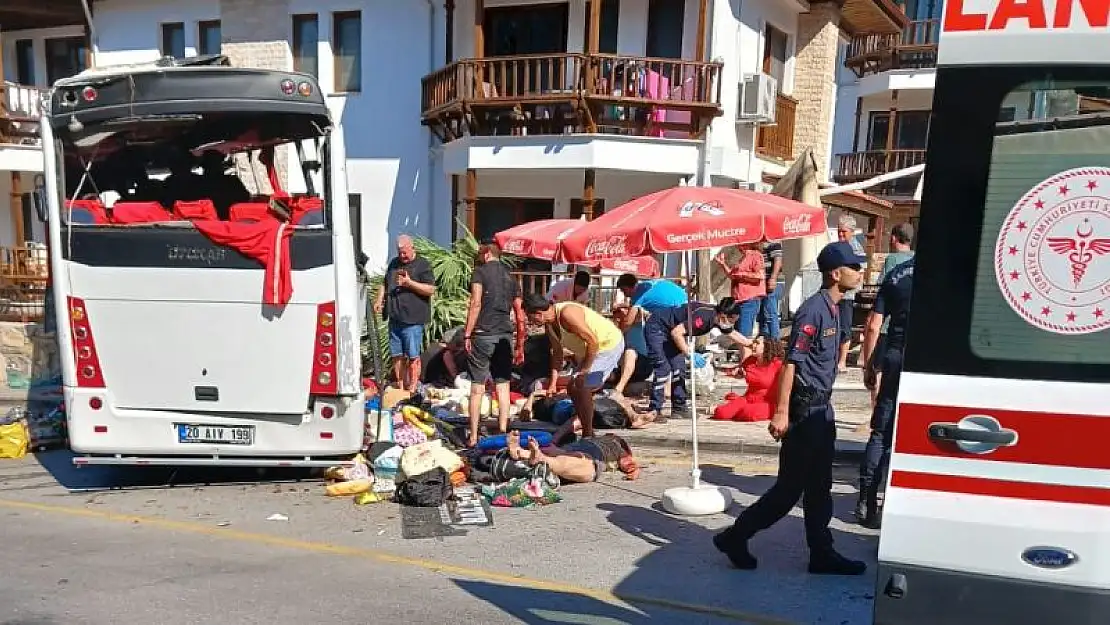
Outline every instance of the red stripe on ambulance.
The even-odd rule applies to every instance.
[[[1077,468],[1110,470],[1110,454],[1107,450],[1107,443],[1110,439],[1110,417],[1099,416],[942,406],[902,403],[897,412],[897,433],[894,448],[895,453],[938,457],[971,459],[988,462],[1007,462]],[[934,423],[956,423],[970,415],[984,415],[995,417],[1004,428],[1018,432],[1017,444],[999,448],[987,454],[971,454],[960,450],[955,444],[931,439],[928,434],[929,426]]]
[[[1102,506],[1110,507],[1110,489],[1092,487],[1024,482],[926,473],[897,470],[893,470],[890,477],[890,486],[908,489],[987,496],[1035,501],[1045,501]]]

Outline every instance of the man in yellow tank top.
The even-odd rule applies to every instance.
[[[524,309],[530,322],[544,325],[551,342],[551,370],[549,392],[555,392],[563,359],[564,349],[574,354],[575,373],[568,389],[584,437],[593,437],[594,394],[618,365],[624,350],[624,335],[613,322],[586,306],[573,302],[551,303],[543,294],[531,293],[524,299]]]

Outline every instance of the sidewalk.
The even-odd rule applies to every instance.
[[[698,441],[700,450],[777,457],[781,445],[772,439],[767,429],[767,422],[742,423],[712,421],[707,418],[724,395],[730,392],[743,393],[745,388],[743,381],[718,375],[718,385],[709,402],[698,401]],[[839,377],[834,387],[833,400],[838,433],[837,461],[858,461],[862,454],[870,432],[867,426],[870,420],[870,395],[862,383],[862,376],[859,369],[853,368]],[[689,450],[692,444],[690,420],[671,419],[665,424],[653,424],[642,430],[623,430],[618,433],[635,447],[674,450]]]

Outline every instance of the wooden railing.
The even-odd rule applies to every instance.
[[[797,100],[783,94],[778,94],[776,100],[775,124],[759,126],[756,149],[758,154],[786,161],[792,160],[794,155],[794,138]]]
[[[47,286],[48,266],[49,261],[45,246],[37,243],[16,247],[0,247],[0,321],[29,321],[39,319],[43,316],[45,294]]]
[[[42,109],[42,102],[47,90],[5,81],[0,86],[2,93],[0,100],[0,143],[8,143],[37,145],[39,141],[38,124]]]
[[[459,60],[423,78],[422,85],[422,119],[446,140],[462,134],[560,134],[607,130],[662,137],[675,132],[686,137],[704,127],[705,119],[720,114],[720,63],[607,54],[558,53]]]
[[[833,172],[833,179],[839,183],[848,183],[862,181],[886,173],[925,163],[926,149],[897,149],[892,151],[879,150],[840,154],[836,156],[836,162]],[[882,195],[908,195],[914,192],[918,179],[915,175],[873,187],[867,192]]]
[[[895,69],[916,69],[934,67],[936,63],[936,53],[940,30],[940,21],[936,19],[911,21],[901,34],[864,34],[852,38],[848,45],[844,65],[860,76]]]

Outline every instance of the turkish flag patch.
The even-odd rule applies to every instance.
[[[704,326],[704,321],[702,318],[698,317],[694,319],[694,327],[696,328],[700,328]]]
[[[801,329],[802,333],[809,336],[815,336],[817,330],[815,326],[811,324],[805,324]]]
[[[808,352],[810,345],[810,341],[804,336],[800,336],[795,342],[794,346],[794,350],[798,352]]]

